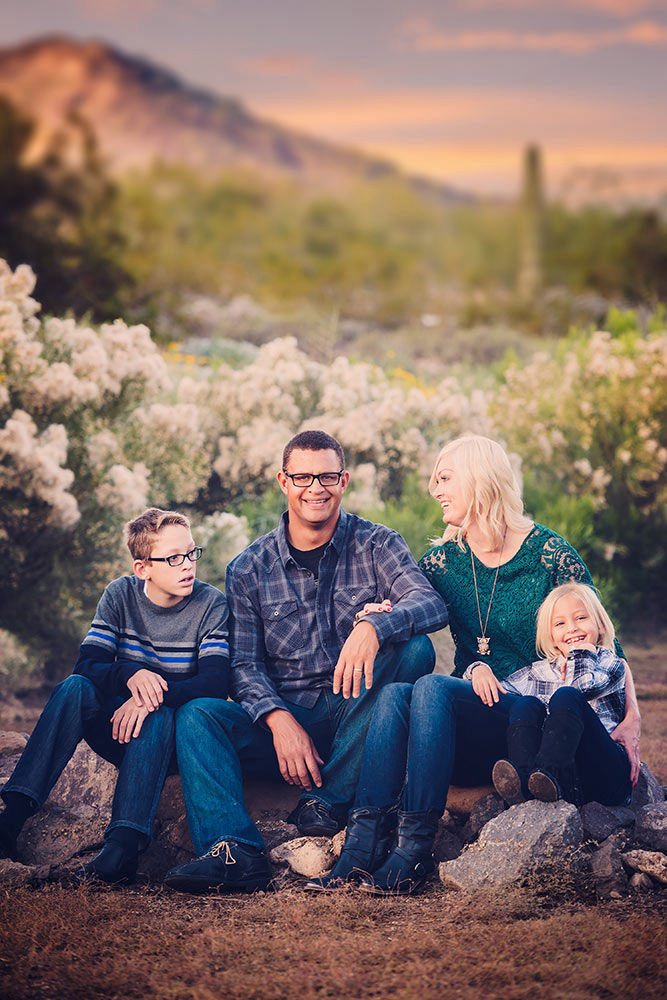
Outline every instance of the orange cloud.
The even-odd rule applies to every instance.
[[[401,28],[402,37],[408,39],[414,49],[421,52],[466,51],[483,49],[567,52],[573,54],[583,54],[597,49],[618,45],[657,46],[667,45],[667,26],[654,21],[642,21],[617,28],[593,32],[573,31],[543,32],[518,32],[506,30],[468,31],[449,34],[438,30],[425,17],[405,22]]]

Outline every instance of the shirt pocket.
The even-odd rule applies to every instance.
[[[384,598],[379,598],[374,586],[365,585],[361,587],[338,588],[333,595],[336,619],[336,632],[345,639],[352,630],[356,613],[363,610],[364,605],[369,602],[377,603]]]
[[[283,658],[290,658],[294,651],[303,647],[306,639],[306,630],[302,628],[301,617],[299,611],[299,604],[295,599],[274,602],[268,606],[264,613],[264,635],[266,651],[270,657]]]

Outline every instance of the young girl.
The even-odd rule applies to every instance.
[[[625,662],[614,652],[614,628],[595,591],[587,585],[571,581],[553,589],[542,603],[537,614],[536,651],[546,657],[510,674],[502,683],[501,692],[521,695],[510,711],[507,735],[508,759],[496,762],[491,775],[495,789],[511,805],[530,797],[550,802],[563,798],[578,804],[594,800],[610,806],[626,802],[631,792],[630,763],[624,748],[610,736],[625,714]],[[477,663],[470,664],[464,676],[472,680]]]

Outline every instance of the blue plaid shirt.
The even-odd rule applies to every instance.
[[[254,542],[228,565],[225,589],[230,611],[230,644],[232,649],[231,694],[255,721],[274,709],[288,709],[289,702],[312,708],[323,688],[331,687],[334,668],[357,614],[367,602],[392,601],[391,613],[371,613],[367,617],[376,630],[380,646],[443,628],[449,622],[445,603],[422,574],[400,534],[382,525],[371,523],[341,509],[336,529],[322,557],[317,581],[312,573],[298,565],[289,552],[287,541],[287,511],[276,529]]]
[[[535,696],[546,705],[557,689],[565,685],[573,687],[581,691],[607,731],[611,733],[625,716],[625,661],[608,649],[597,646],[595,652],[579,648],[573,649],[568,653],[565,680],[561,679],[560,661],[539,660],[519,669],[500,682],[509,693]],[[472,669],[479,661],[474,661],[466,670],[462,678],[472,680]]]

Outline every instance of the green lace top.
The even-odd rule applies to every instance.
[[[496,677],[501,680],[519,668],[539,659],[535,646],[536,613],[545,596],[557,585],[572,580],[592,585],[590,573],[575,549],[559,535],[536,523],[512,559],[500,566],[494,595],[485,632],[490,640],[490,656],[480,656],[477,650],[477,638],[481,633],[469,548],[465,542],[462,551],[454,541],[434,546],[424,554],[419,564],[433,586],[444,598],[448,607],[451,633],[456,645],[454,676],[460,677],[468,665],[475,660],[488,662]],[[497,568],[486,566],[473,555],[482,620],[484,624]],[[624,656],[621,647],[617,644],[619,655]]]

